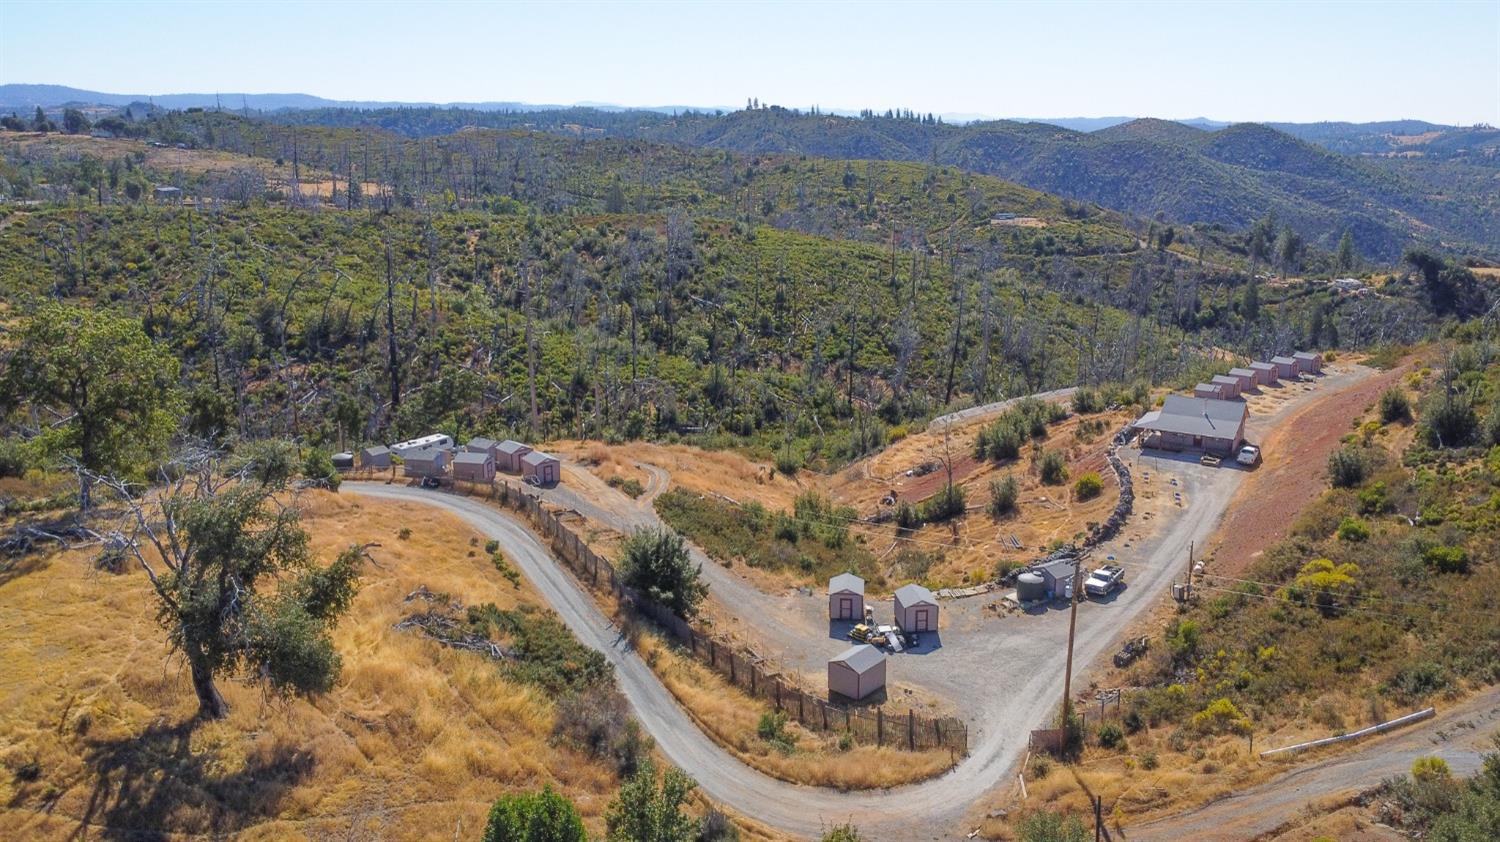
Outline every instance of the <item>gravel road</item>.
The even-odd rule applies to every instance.
[[[830,826],[853,818],[872,839],[962,839],[975,822],[971,813],[982,811],[986,796],[1005,782],[1024,752],[1029,730],[1046,722],[1061,701],[1068,612],[996,620],[985,616],[983,598],[945,602],[944,632],[936,649],[924,645],[925,654],[895,656],[891,665],[892,680],[917,684],[960,705],[971,730],[970,755],[942,777],[896,789],[850,793],[784,783],[747,767],[699,731],[578,583],[552,560],[546,549],[510,515],[471,498],[399,485],[348,482],[348,491],[446,508],[502,544],[581,641],[604,652],[616,668],[621,687],[640,720],[670,760],[695,778],[709,797],[773,827],[813,838]],[[1120,631],[1165,593],[1173,577],[1182,571],[1191,544],[1204,547],[1246,472],[1232,468],[1209,469],[1186,457],[1164,457],[1189,503],[1144,538],[1132,540],[1135,529],[1096,550],[1095,559],[1111,554],[1127,566],[1127,588],[1106,601],[1079,607],[1075,675],[1112,648]],[[819,596],[772,595],[696,552],[713,596],[740,616],[797,617],[822,604]],[[596,481],[605,493],[589,497],[560,486],[543,494],[547,499],[618,528],[653,524],[657,519],[649,504],[637,505],[584,471],[568,471],[582,482]],[[797,630],[801,623],[761,623],[771,648],[784,651],[796,666],[818,665],[846,642]],[[1274,414],[1251,419],[1252,428],[1264,429],[1302,401],[1298,399]],[[1327,380],[1331,388],[1360,379],[1358,372]],[[653,486],[663,487],[666,478],[653,474]]]
[[[1252,839],[1272,832],[1298,817],[1305,805],[1335,796],[1355,794],[1379,783],[1384,778],[1408,773],[1415,758],[1436,755],[1445,759],[1456,776],[1469,776],[1481,769],[1483,754],[1496,750],[1491,738],[1500,724],[1500,687],[1493,687],[1432,720],[1360,744],[1349,751],[1290,772],[1271,781],[1217,801],[1197,810],[1130,828],[1122,835],[1130,841],[1217,838]]]

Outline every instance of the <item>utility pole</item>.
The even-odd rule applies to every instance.
[[[1078,602],[1078,597],[1081,586],[1081,573],[1082,551],[1075,558],[1073,580],[1073,590],[1070,602],[1070,618],[1065,673],[1065,686],[1063,702],[1061,727],[1065,729],[1069,727],[1071,716],[1071,679],[1076,623],[1076,614]]]
[[[1186,580],[1186,590],[1184,596],[1184,600],[1191,599],[1194,567],[1194,543],[1190,541],[1189,557],[1187,565]]]

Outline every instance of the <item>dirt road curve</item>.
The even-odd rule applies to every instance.
[[[944,645],[942,660],[932,660],[933,668],[978,682],[988,689],[962,688],[971,707],[971,754],[944,777],[895,790],[849,793],[783,783],[745,766],[696,727],[646,665],[627,645],[580,585],[557,565],[536,538],[509,515],[479,501],[451,494],[398,485],[348,482],[343,488],[354,493],[442,507],[466,519],[479,531],[500,543],[580,640],[605,653],[616,669],[622,689],[642,723],[671,761],[688,772],[711,798],[779,830],[814,838],[829,826],[854,818],[871,839],[963,839],[969,827],[963,826],[966,813],[1004,780],[1023,754],[1028,732],[1047,718],[1060,700],[1063,680],[1059,653],[1066,638],[1066,622],[1040,622],[1021,634],[1021,628],[959,637]],[[1165,532],[1139,549],[1144,562],[1129,587],[1107,605],[1080,612],[1077,662],[1082,666],[1108,649],[1118,629],[1162,594],[1192,541],[1202,542],[1212,530],[1233,491],[1238,472],[1227,472],[1187,486],[1195,502]],[[974,664],[972,670],[956,669],[958,663]],[[737,576],[713,583],[718,588]]]
[[[1481,767],[1483,754],[1495,749],[1490,737],[1500,725],[1500,687],[1494,687],[1432,720],[1360,745],[1352,751],[1293,771],[1267,783],[1220,800],[1191,812],[1126,829],[1120,836],[1133,842],[1148,840],[1212,839],[1250,840],[1271,833],[1296,818],[1306,804],[1332,798],[1352,795],[1378,784],[1383,778],[1408,773],[1415,758],[1432,755],[1444,757],[1456,775],[1471,775]]]
[[[783,783],[745,766],[700,731],[574,580],[552,560],[547,550],[510,515],[471,498],[404,486],[349,482],[343,487],[351,492],[447,508],[502,544],[581,641],[604,652],[615,667],[623,691],[641,721],[669,759],[697,780],[708,797],[785,832],[814,838],[829,826],[854,818],[871,839],[964,839],[988,794],[1004,783],[1024,752],[1029,730],[1046,721],[1060,701],[1064,679],[1061,659],[1067,636],[1066,611],[1006,622],[983,618],[983,599],[950,601],[939,649],[901,660],[890,668],[959,705],[970,727],[970,755],[942,777],[894,790],[850,793]],[[1190,457],[1152,456],[1158,470],[1169,460],[1189,505],[1176,510],[1148,535],[1130,541],[1124,536],[1097,550],[1127,564],[1129,586],[1108,600],[1079,610],[1075,661],[1080,672],[1111,648],[1121,629],[1162,597],[1188,556],[1190,542],[1203,547],[1247,472],[1203,467]],[[768,594],[695,552],[710,586],[710,596],[737,610],[736,616],[794,616],[800,601],[818,604],[818,598]],[[599,521],[624,528],[657,522],[649,504],[640,507],[584,471],[569,471],[581,482],[603,486],[602,494],[580,495],[562,486],[543,496]],[[848,645],[799,632],[794,624],[763,623],[768,642],[791,662],[806,660],[821,670],[823,650]],[[1277,413],[1252,420],[1257,434],[1317,395],[1341,390],[1367,377],[1368,369],[1342,371]],[[669,477],[652,474],[652,487],[664,487]]]

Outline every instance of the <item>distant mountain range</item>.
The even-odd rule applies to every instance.
[[[1032,188],[1170,222],[1215,224],[1240,229],[1271,213],[1316,245],[1331,250],[1346,231],[1365,256],[1390,261],[1413,243],[1500,257],[1500,131],[1486,126],[1456,127],[1417,121],[1230,124],[1201,117],[1182,121],[1118,117],[1017,120],[930,121],[921,117],[859,117],[767,107],[747,111],[681,107],[629,108],[600,104],[566,106],[513,102],[443,104],[336,101],[304,94],[177,94],[151,97],[93,92],[60,86],[0,84],[0,113],[86,104],[118,108],[148,100],[158,107],[248,109],[269,120],[285,123],[375,127],[413,137],[443,134],[477,126],[631,138],[748,153],[804,154],[830,158],[934,162],[1001,177]]]

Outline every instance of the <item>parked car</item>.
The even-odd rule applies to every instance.
[[[1084,584],[1085,593],[1091,597],[1100,597],[1105,596],[1117,589],[1124,582],[1124,569],[1118,565],[1107,565],[1093,571]]]
[[[1237,462],[1242,465],[1253,466],[1259,462],[1261,457],[1261,452],[1259,447],[1254,445],[1246,444],[1240,448],[1236,457]]]
[[[421,479],[420,484],[422,488],[434,489],[442,487],[440,478],[428,476]]]

